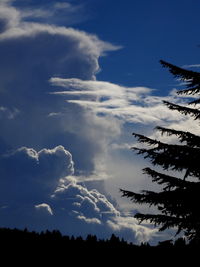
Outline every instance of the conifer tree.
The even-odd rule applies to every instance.
[[[148,221],[159,227],[160,232],[169,228],[177,228],[176,235],[183,231],[187,238],[194,241],[200,240],[200,136],[194,134],[188,131],[183,131],[157,126],[156,128],[162,135],[173,136],[177,137],[177,144],[166,143],[136,133],[132,133],[137,139],[139,143],[147,144],[151,148],[139,148],[133,147],[132,149],[145,158],[149,159],[153,166],[161,166],[163,171],[159,172],[152,168],[147,168],[143,169],[144,173],[151,177],[152,181],[161,185],[162,188],[160,192],[144,190],[139,193],[129,191],[121,189],[122,195],[131,199],[134,203],[154,205],[158,210],[157,214],[148,214],[138,213],[134,216],[141,222]],[[200,73],[181,68],[161,60],[162,67],[168,68],[171,73],[177,78],[185,82],[187,88],[176,93],[179,95],[185,95],[187,99],[197,96],[196,100],[188,102],[184,105],[175,104],[167,101],[163,101],[166,106],[171,110],[178,110],[181,114],[193,117],[194,122],[200,118],[200,109],[198,109],[200,90]],[[168,175],[170,169],[176,173],[174,176]]]

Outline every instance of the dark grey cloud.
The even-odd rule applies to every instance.
[[[43,149],[38,152],[32,148],[22,147],[13,152],[6,154],[0,155],[0,177],[1,175],[0,184],[0,194],[1,206],[12,205],[18,203],[33,203],[44,200],[49,197],[51,193],[56,187],[58,183],[60,178],[66,175],[73,174],[73,163],[71,155],[63,146],[59,146],[52,149]]]

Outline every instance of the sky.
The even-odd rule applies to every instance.
[[[143,0],[137,1],[85,0],[64,1],[40,0],[0,0],[0,7],[0,135],[0,227],[12,227],[33,229],[39,231],[47,229],[59,229],[63,234],[78,235],[96,234],[100,238],[108,238],[113,233],[133,243],[147,242],[155,243],[170,236],[173,232],[160,233],[148,223],[140,225],[133,216],[137,211],[149,212],[149,207],[136,205],[121,197],[119,188],[137,191],[154,188],[148,178],[143,175],[141,169],[151,165],[133,153],[130,148],[136,143],[131,132],[138,132],[149,136],[158,137],[158,133],[154,132],[153,128],[158,125],[185,129],[189,127],[194,133],[199,130],[188,117],[182,117],[179,113],[170,111],[163,105],[162,99],[178,103],[185,101],[176,96],[176,90],[183,88],[179,81],[174,80],[168,72],[160,66],[159,60],[163,59],[179,66],[198,71],[200,67],[198,58],[200,41],[198,34],[199,26],[198,13],[200,6],[199,1],[173,1]]]

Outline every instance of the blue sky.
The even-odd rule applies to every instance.
[[[90,233],[104,239],[113,233],[135,243],[148,240],[153,243],[170,236],[170,232],[161,234],[149,224],[139,225],[132,215],[137,211],[148,212],[150,208],[131,204],[127,199],[122,199],[119,193],[119,188],[138,190],[154,188],[150,181],[142,175],[141,168],[150,164],[132,153],[129,149],[135,142],[130,133],[134,131],[157,138],[160,136],[152,130],[156,125],[163,125],[179,129],[190,128],[195,134],[198,130],[188,118],[184,118],[178,113],[169,111],[162,103],[163,99],[177,103],[183,101],[176,96],[176,89],[181,88],[179,82],[174,80],[159,64],[159,60],[163,59],[180,66],[187,65],[187,68],[198,70],[199,59],[198,12],[200,4],[195,1],[111,1],[107,0],[69,1],[2,0],[0,4],[0,120],[0,226],[24,228],[39,230],[59,228],[64,234],[85,236]]]
[[[171,0],[165,1],[154,0],[150,1],[143,0],[134,1],[128,0],[124,1],[120,0],[115,2],[102,0],[103,1],[90,1],[94,15],[94,18],[79,25],[81,29],[97,34],[102,39],[118,45],[122,45],[124,48],[108,58],[103,58],[100,60],[102,71],[98,76],[99,79],[107,80],[128,85],[142,85],[158,89],[158,94],[164,94],[169,90],[168,83],[171,83],[171,79],[160,67],[159,62],[160,58],[181,66],[187,64],[197,64],[199,59],[199,35],[198,37],[199,25],[198,12],[200,7],[200,3],[196,1],[179,0],[175,1]]]

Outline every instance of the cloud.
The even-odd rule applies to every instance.
[[[46,73],[47,76],[42,78],[47,79],[56,74],[60,75],[65,73],[65,76],[71,76],[84,78],[83,73],[85,74],[85,79],[95,79],[95,74],[99,69],[98,58],[107,51],[113,51],[120,48],[107,42],[101,41],[97,36],[81,31],[75,30],[72,28],[61,27],[53,25],[28,21],[29,22],[23,20],[23,12],[20,10],[10,5],[0,4],[1,19],[3,24],[5,24],[1,31],[0,38],[2,50],[5,50],[5,46],[9,47],[11,52],[18,51],[18,53],[12,53],[12,62],[15,60],[21,63],[20,66],[28,61],[27,67],[32,68],[37,68],[42,64],[39,70],[43,73],[48,70],[51,73]],[[9,53],[7,51],[6,56],[8,61],[5,65],[11,68]],[[54,3],[55,7],[60,7],[59,3]],[[21,68],[19,68],[19,74],[21,73]],[[77,71],[79,67],[80,69],[79,74]],[[28,51],[24,48],[28,46]],[[37,57],[37,62],[33,59]],[[19,59],[23,58],[22,63]],[[86,67],[83,70],[83,65]],[[23,61],[27,58],[26,62]]]
[[[182,68],[199,68],[200,66],[200,64],[192,64],[188,65],[183,65]]]
[[[2,106],[0,106],[0,118],[14,119],[19,113],[19,110],[15,108],[12,110],[9,109],[9,108]]]
[[[89,224],[101,224],[101,221],[99,219],[95,218],[87,218],[84,216],[80,216],[80,214],[77,218],[84,221],[85,222]]]
[[[35,209],[39,211],[44,213],[46,215],[47,214],[53,216],[53,212],[51,208],[48,204],[44,203],[36,205],[35,204]]]
[[[52,196],[54,200],[64,202],[62,201],[68,199],[72,200],[72,205],[74,205],[74,209],[72,210],[76,211],[76,214],[80,213],[79,215],[87,217],[101,219],[104,213],[105,214],[115,216],[119,215],[119,213],[115,208],[111,202],[109,202],[107,198],[102,194],[95,189],[89,190],[84,185],[83,183],[78,183],[77,178],[75,177],[66,177],[66,179],[61,179],[60,183]]]
[[[9,29],[10,28],[14,27],[18,25],[20,20],[20,15],[18,11],[13,7],[7,5],[12,1],[7,1],[3,0],[5,1],[1,1],[0,6],[0,33],[2,33]]]
[[[108,43],[101,41],[94,35],[90,35],[80,31],[69,28],[59,27],[34,23],[23,23],[20,27],[10,28],[6,31],[0,34],[0,39],[2,50],[11,49],[14,51],[17,49],[19,54],[14,54],[12,60],[10,55],[7,52],[6,56],[7,62],[6,67],[10,67],[10,60],[14,61],[21,57],[24,58],[22,62],[18,61],[19,65],[19,70],[16,74],[22,75],[21,70],[22,65],[26,62],[28,63],[28,70],[33,69],[37,71],[38,78],[46,78],[41,76],[45,74],[47,79],[56,74],[70,77],[71,76],[79,77],[83,79],[95,79],[95,73],[99,70],[98,57],[106,51],[110,51],[118,49],[118,48]],[[23,49],[30,47],[27,51]],[[12,72],[14,67],[10,68]],[[35,61],[37,57],[39,61]],[[46,46],[49,48],[45,50]],[[41,74],[39,71],[41,68]]]
[[[1,205],[12,205],[16,203],[42,201],[44,197],[44,199],[48,198],[51,193],[56,187],[59,181],[59,179],[74,172],[72,158],[70,153],[62,146],[58,146],[53,149],[43,149],[38,152],[32,148],[23,147],[18,149],[14,151],[0,156],[0,174],[1,178],[0,183],[1,187],[0,191],[0,195]]]
[[[61,2],[50,1],[43,3],[43,5],[37,3],[37,2],[33,3],[26,5],[21,10],[21,16],[24,20],[29,21],[34,21],[34,20],[42,22],[50,22],[53,24],[61,24],[61,23],[69,26],[70,25],[76,24],[84,21],[88,19],[89,15],[88,12],[86,12],[84,4],[72,4],[68,2]]]
[[[100,193],[97,189],[93,189],[89,190],[83,183],[78,182],[77,177],[67,177],[62,180],[60,184],[52,196],[52,200],[54,201],[54,207],[63,207],[63,212],[68,213],[69,218],[73,218],[75,224],[80,224],[81,229],[81,233],[84,237],[88,233],[88,229],[95,234],[100,238],[105,238],[112,234],[113,232],[120,236],[125,237],[127,240],[137,242],[143,241],[147,241],[155,235],[156,231],[152,230],[145,226],[138,226],[136,220],[133,218],[125,216],[118,210],[116,208],[107,198],[106,196]]]
[[[131,217],[125,216],[127,217],[119,217],[114,219],[113,221],[109,220],[108,223],[108,224],[119,237],[122,237],[130,241],[131,241],[130,237],[133,233],[134,231],[135,235],[135,239],[136,239],[138,243],[144,242],[148,242],[151,238],[156,236],[157,232],[157,230],[155,229],[151,229],[145,226],[139,225],[137,223],[133,217]]]
[[[128,122],[135,123],[142,123],[146,124],[155,123],[162,121],[176,121],[180,120],[180,116],[178,113],[169,111],[168,108],[163,105],[162,101],[165,100],[176,102],[178,100],[173,93],[165,97],[159,97],[149,94],[154,90],[144,87],[126,87],[108,82],[98,81],[87,81],[79,79],[72,79],[54,78],[56,77],[49,79],[52,85],[67,89],[64,91],[56,91],[51,94],[64,96],[67,102],[79,105],[84,108],[99,115],[100,114],[110,115],[124,121],[124,123]]]
[[[6,108],[6,112],[1,110],[0,120],[1,120],[2,129],[0,136],[4,143],[4,152],[11,147],[16,149],[22,146],[31,147],[38,149],[45,147],[53,147],[62,144],[70,149],[74,155],[78,169],[93,170],[95,154],[98,154],[106,144],[102,146],[106,138],[115,132],[119,134],[119,128],[118,123],[111,118],[102,119],[92,114],[88,114],[84,109],[72,104],[66,105],[65,101],[58,96],[50,94],[53,90],[48,81],[52,77],[56,76],[63,77],[75,77],[86,80],[94,80],[99,69],[98,58],[107,52],[118,49],[118,47],[106,42],[100,40],[97,36],[69,28],[33,22],[23,21],[22,15],[20,10],[10,6],[6,6],[10,13],[15,12],[18,17],[18,21],[6,28],[0,35],[0,58],[1,56],[0,69],[1,76],[0,83],[0,107]],[[16,118],[12,122],[7,120],[8,112]],[[99,136],[99,140],[94,143],[95,136]],[[85,149],[87,149],[87,157],[84,156]],[[103,133],[101,138],[99,132]],[[14,111],[19,111],[16,115]]]
[[[53,94],[65,95],[63,96],[72,95],[77,95],[83,97],[98,97],[96,98],[101,100],[100,101],[104,102],[104,97],[106,102],[113,98],[118,99],[119,101],[123,98],[127,101],[123,104],[127,104],[127,102],[132,101],[136,101],[140,100],[141,96],[143,96],[151,92],[151,89],[143,87],[136,87],[130,88],[122,86],[108,82],[98,81],[84,80],[72,78],[73,79],[68,79],[56,78],[56,77],[50,79],[50,83],[55,86],[58,86],[63,87],[68,89],[70,91],[66,91],[56,92]]]

